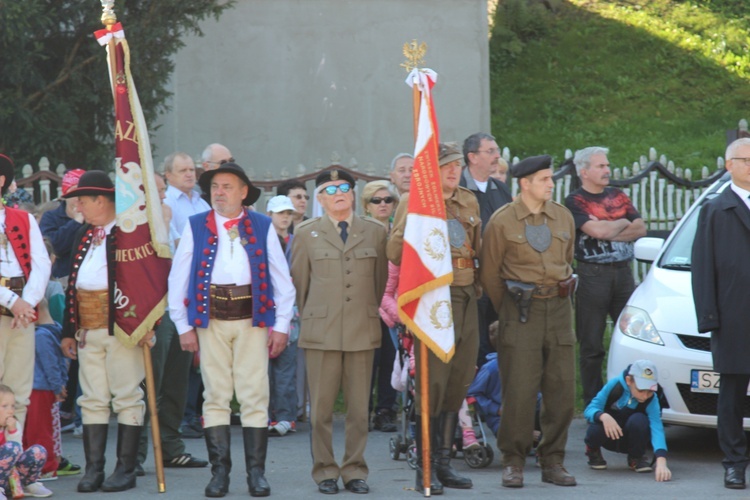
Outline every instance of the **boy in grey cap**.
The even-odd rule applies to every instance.
[[[627,453],[627,462],[629,467],[636,472],[650,472],[654,469],[656,481],[669,481],[671,476],[666,457],[667,449],[659,400],[655,395],[658,389],[658,372],[656,366],[649,360],[638,360],[631,364],[618,376],[608,381],[584,411],[584,416],[590,424],[585,437],[586,451],[589,466],[596,470],[607,469],[607,464],[601,453],[601,447],[620,453]],[[655,470],[645,453],[649,437],[654,451],[655,459]]]

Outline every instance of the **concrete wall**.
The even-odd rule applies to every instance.
[[[185,46],[177,55],[171,89],[174,93],[170,112],[163,116],[154,141],[157,165],[171,151],[182,150],[197,158],[207,143],[220,142],[228,146],[239,164],[260,181],[291,177],[329,165],[334,160],[350,167],[355,160],[360,171],[383,175],[396,152],[413,152],[412,90],[404,83],[402,45],[414,39],[429,45],[424,65],[439,73],[434,95],[442,140],[461,140],[475,131],[490,131],[487,19],[487,0],[237,0],[235,8],[226,12],[218,22],[211,20],[202,23],[205,37],[187,37]]]

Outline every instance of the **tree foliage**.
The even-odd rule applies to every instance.
[[[95,1],[84,2],[73,0],[0,0],[0,150],[14,157],[18,165],[37,160],[40,155],[47,156],[53,165],[62,162],[71,167],[105,167],[110,165],[113,151],[113,104],[106,62],[106,51],[98,44],[92,32],[102,28],[100,3]],[[184,44],[181,39],[186,34],[203,35],[198,22],[210,17],[217,19],[233,3],[220,0],[116,0],[115,13],[124,26],[131,52],[131,68],[147,123],[153,124],[158,115],[167,110],[166,101],[170,94],[166,87],[174,67],[172,57]]]

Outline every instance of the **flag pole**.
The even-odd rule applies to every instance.
[[[422,448],[421,450],[424,497],[431,497],[431,458],[429,384],[429,378],[428,361],[429,351],[426,343],[419,339],[419,356],[420,391],[421,401],[420,408]],[[407,59],[401,66],[410,72],[414,69],[418,69],[418,65],[422,62],[426,49],[426,44],[418,45],[416,39],[403,45],[403,52]],[[421,101],[421,93],[418,82],[413,82],[412,88],[413,100],[413,129],[415,145],[418,137],[419,120]]]
[[[160,430],[158,418],[153,370],[152,358],[149,344],[147,341],[143,346],[143,353],[145,368],[145,378],[148,403],[154,452],[154,458],[156,470],[157,484],[159,493],[165,493],[166,489],[161,442]]]
[[[117,101],[115,93],[116,71],[116,56],[115,52],[116,48],[116,41],[114,37],[110,37],[107,43],[107,48],[110,74],[111,88],[113,95],[114,106],[117,107]],[[113,9],[114,5],[114,0],[101,0],[102,7],[102,11],[101,21],[108,31],[112,31],[113,27],[116,23],[117,19]]]
[[[148,409],[150,417],[158,491],[162,493],[166,492],[166,485],[165,481],[158,414],[156,402],[155,388],[152,359],[149,344],[143,343],[143,354],[145,369],[145,380],[146,384]],[[115,116],[117,116],[117,101],[115,90],[117,72],[116,41],[114,35],[107,41],[111,85],[115,110]],[[106,29],[111,32],[117,21],[114,11],[114,0],[100,0],[102,7],[102,13],[101,20]]]

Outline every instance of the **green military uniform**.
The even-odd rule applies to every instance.
[[[481,221],[478,203],[473,193],[465,188],[459,187],[449,199],[445,200],[447,219],[457,219],[467,234],[465,240],[461,246],[450,245],[454,278],[450,288],[454,324],[455,346],[454,356],[448,363],[444,363],[430,351],[428,355],[430,415],[434,417],[443,412],[458,412],[474,376],[476,368],[475,364],[479,344],[477,310],[477,291],[478,275],[475,269],[474,260],[479,254],[481,239]],[[409,195],[408,193],[402,197],[394,219],[394,224],[387,246],[388,259],[400,266]],[[416,412],[421,415],[420,370],[417,369],[416,392]],[[419,341],[416,341],[415,350],[417,368],[421,363]]]
[[[543,438],[538,448],[542,468],[563,464],[568,429],[574,413],[575,380],[575,337],[572,326],[571,299],[558,297],[557,285],[572,275],[575,227],[572,215],[565,207],[553,201],[546,201],[539,213],[533,214],[519,196],[515,201],[496,211],[485,228],[480,268],[481,282],[499,315],[500,333],[496,341],[502,384],[503,413],[497,441],[503,456],[503,466],[522,467],[531,448],[537,392],[542,392],[541,425]],[[520,323],[518,306],[506,292],[506,279],[533,284],[537,287],[530,309],[528,322]],[[527,240],[527,226],[538,226],[546,224],[551,231],[551,244],[542,252],[535,250]]]

